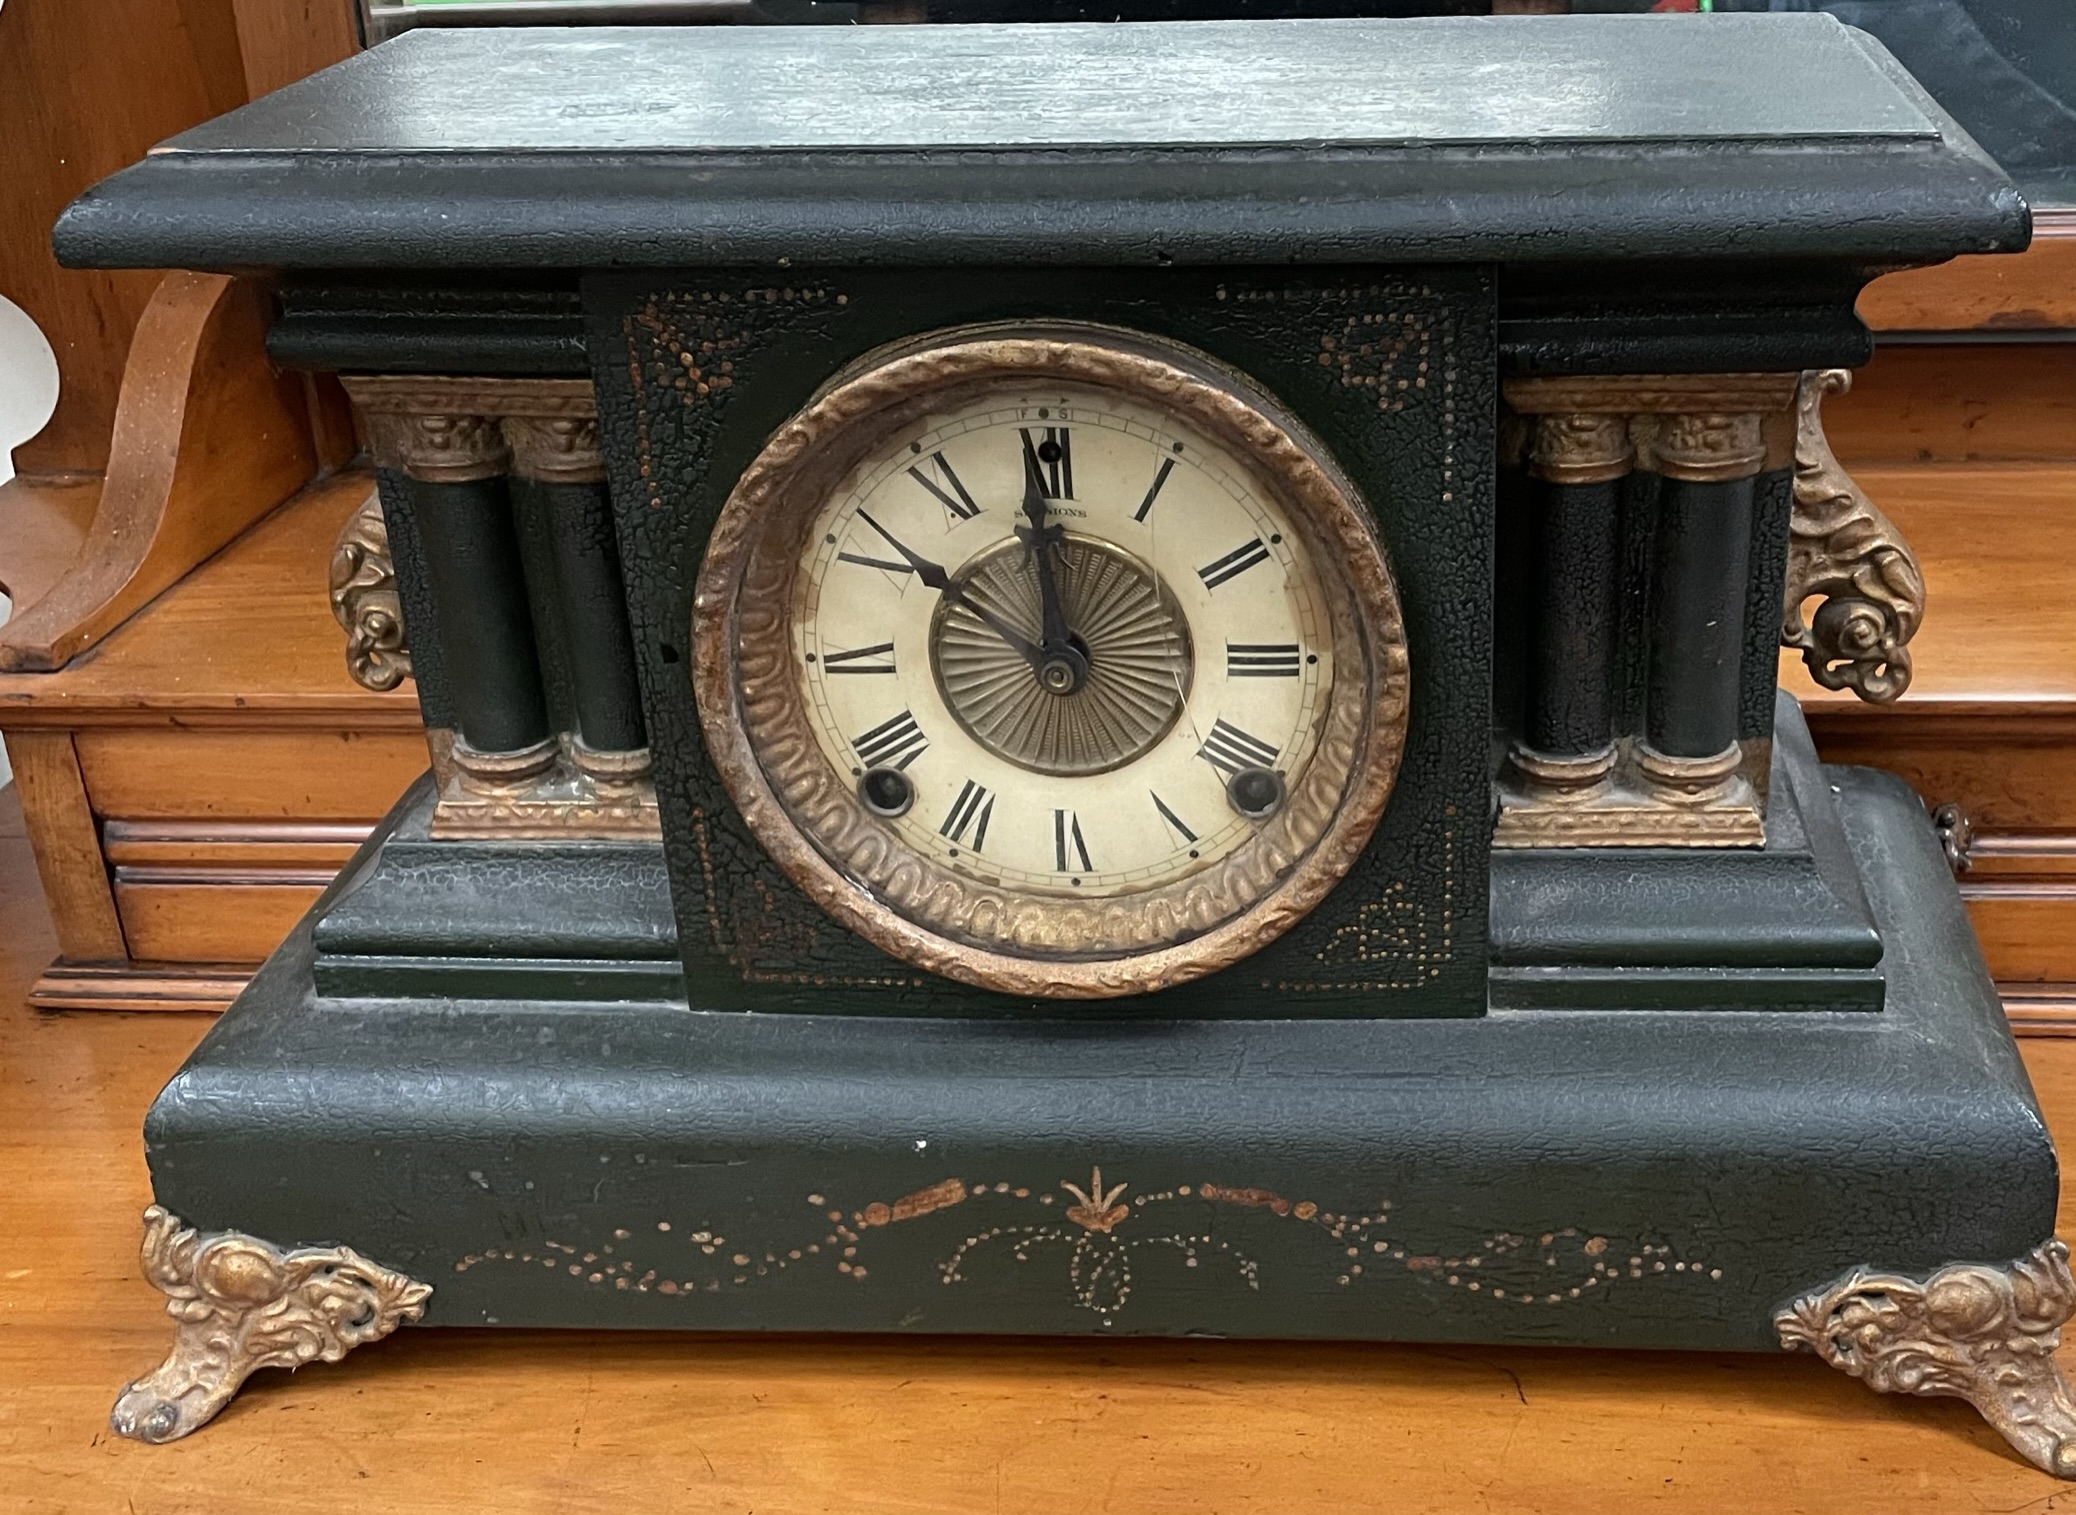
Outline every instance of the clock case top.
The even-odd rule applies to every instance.
[[[2023,243],[2027,212],[2008,180],[1873,40],[1822,15],[1662,23],[1607,17],[810,28],[418,29],[171,140],[75,202],[56,232],[67,261],[108,266],[431,269],[847,264],[1510,263],[1671,258],[1922,261]]]
[[[53,240],[67,265],[264,271],[280,277],[283,313],[270,344],[292,366],[422,373],[584,374],[588,369],[579,282],[584,271],[679,268],[1348,266],[1474,264],[1497,270],[1501,352],[1508,371],[1665,373],[1858,366],[1872,350],[1852,305],[1866,281],[1893,268],[2025,246],[2031,215],[2009,179],[1874,40],[1822,14],[1661,19],[1615,16],[856,27],[416,29],[172,140],[84,193],[60,218]]]

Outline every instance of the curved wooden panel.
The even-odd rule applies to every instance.
[[[109,466],[98,509],[78,559],[48,593],[0,630],[0,671],[49,671],[62,667],[307,482],[318,468],[302,381],[275,371],[264,353],[265,303],[259,288],[219,275],[176,272],[165,277],[137,325],[115,419]]]

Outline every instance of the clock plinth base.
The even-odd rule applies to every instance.
[[[701,1013],[666,995],[558,1000],[471,992],[318,994],[311,927],[301,927],[158,1099],[146,1124],[157,1201],[198,1226],[239,1229],[289,1245],[344,1246],[432,1286],[426,1324],[1056,1334],[1219,1334],[1779,1351],[1775,1314],[1812,1283],[1867,1268],[1920,1278],[1957,1261],[2025,1256],[2052,1232],[2057,1194],[2054,1155],[1930,828],[1904,785],[1865,770],[1828,770],[1885,954],[1883,1008],[1745,1012],[1732,1030],[1711,1010],[1504,1010],[1460,1020],[1025,1020]],[[381,877],[373,846],[318,912],[325,935]],[[618,851],[597,918],[652,886]]]

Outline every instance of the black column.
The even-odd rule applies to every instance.
[[[1676,413],[1665,417],[1651,447],[1662,482],[1654,548],[1643,736],[1636,749],[1637,769],[1659,799],[1676,804],[1706,803],[1727,793],[1740,765],[1741,679],[1756,476],[1765,458],[1759,413]]]
[[[431,588],[449,694],[462,741],[478,753],[510,753],[542,746],[552,735],[543,692],[519,549],[503,477],[489,476],[455,483],[411,477],[408,487]]]
[[[1655,555],[1645,738],[1653,750],[1668,757],[1709,758],[1733,746],[1738,737],[1748,569],[1755,480],[1747,478],[1718,482],[1699,482],[1668,478],[1661,493]]]
[[[1625,417],[1612,414],[1562,413],[1537,415],[1529,455],[1535,525],[1536,610],[1522,733],[1513,765],[1539,789],[1574,793],[1599,786],[1615,765],[1613,671],[1619,573],[1619,482],[1634,466]]]
[[[543,483],[541,487],[548,508],[580,740],[592,752],[623,752],[646,747],[647,741],[608,491],[601,483]]]
[[[1539,481],[1536,487],[1539,607],[1536,646],[1532,655],[1525,741],[1536,751],[1559,756],[1583,756],[1608,749],[1613,739],[1611,660],[1614,637],[1618,503],[1616,483],[1564,484]]]
[[[572,755],[578,767],[602,791],[621,790],[646,776],[649,768],[646,733],[605,467],[590,401],[563,396],[541,411],[507,415],[503,427],[513,449],[515,474],[529,482],[544,510],[553,561],[554,589],[576,727]]]

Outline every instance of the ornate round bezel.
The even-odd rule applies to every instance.
[[[752,832],[790,879],[827,913],[883,950],[929,971],[994,991],[1051,998],[1104,998],[1164,989],[1228,967],[1276,939],[1306,916],[1352,867],[1385,811],[1403,752],[1410,688],[1403,619],[1394,583],[1364,504],[1322,451],[1268,398],[1200,352],[1106,327],[956,329],[855,363],[777,431],[730,492],[709,542],[694,600],[692,677],[702,726],[717,771]],[[880,444],[948,402],[1051,380],[1096,387],[1167,411],[1248,462],[1302,538],[1326,599],[1335,674],[1313,752],[1278,809],[1249,839],[1204,869],[1140,892],[1081,901],[980,881],[910,848],[864,807],[852,779],[823,758],[809,723],[789,620],[804,538],[833,490]]]

